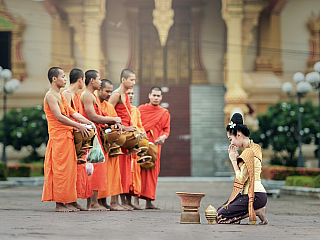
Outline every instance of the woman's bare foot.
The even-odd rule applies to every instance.
[[[62,203],[56,203],[55,213],[56,212],[72,212],[72,210],[67,207]]]
[[[77,208],[72,204],[74,203],[66,203],[65,206],[70,209],[72,210],[70,211],[76,212],[81,210]]]
[[[73,206],[80,210],[81,211],[88,211],[88,210],[80,205],[76,202],[74,204],[73,202]]]
[[[109,211],[109,209],[105,208],[105,207],[98,204],[99,203],[93,203],[95,204],[91,204],[88,210],[91,211]]]
[[[261,208],[257,210],[255,210],[256,215],[258,216],[261,221],[259,224],[262,225],[266,225],[268,224],[268,220],[266,216],[266,207],[262,207],[264,208]]]

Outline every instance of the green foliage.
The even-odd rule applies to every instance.
[[[286,178],[286,185],[289,186],[296,186],[309,187],[313,187],[314,177],[306,176],[289,176],[287,177]]]
[[[260,143],[265,150],[271,145],[275,154],[272,158],[275,163],[287,166],[295,166],[296,160],[293,158],[298,147],[298,104],[292,101],[287,102],[280,102],[274,106],[270,106],[265,114],[258,116],[259,128],[257,131],[253,132],[251,136],[256,143]],[[313,106],[311,101],[307,100],[305,103],[301,104],[300,110],[301,114],[302,124],[301,126],[302,144],[310,144],[316,136],[319,130],[318,123],[318,112],[317,108]]]
[[[314,180],[314,187],[319,188],[320,188],[320,175],[319,175],[315,177]]]
[[[278,180],[284,180],[289,176],[306,176],[315,177],[319,175],[320,173],[320,168],[312,168],[296,167],[276,166],[263,166],[262,169],[261,177],[265,179]]]
[[[34,107],[26,108],[13,109],[7,112],[6,117],[6,140],[7,145],[11,145],[14,149],[19,150],[25,146],[30,151],[30,156],[27,160],[27,162],[40,160],[44,158],[37,155],[36,149],[48,141],[47,123],[45,114],[43,110],[42,106],[39,105]],[[3,142],[3,118],[0,123],[0,141]]]
[[[35,162],[33,163],[25,164],[27,163],[18,164],[8,165],[8,177],[30,177],[43,176],[44,174],[44,170],[43,163]]]
[[[289,186],[296,186],[309,187],[320,188],[320,175],[319,175],[315,177],[307,176],[290,176],[286,177],[286,185]]]
[[[0,162],[0,181],[5,181],[7,180],[8,170],[6,163],[2,162]]]

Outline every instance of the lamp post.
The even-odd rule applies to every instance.
[[[296,88],[296,93],[294,93],[294,89],[292,83],[290,82],[285,82],[282,86],[282,91],[286,93],[289,97],[297,97],[298,99],[298,138],[299,154],[297,163],[297,167],[303,167],[304,163],[303,164],[302,145],[301,122],[301,109],[300,111],[301,105],[301,98],[303,98],[312,88],[311,84],[308,82],[304,81],[305,78],[303,73],[301,72],[296,72],[293,76],[293,80],[297,83]]]
[[[6,114],[7,94],[13,93],[19,86],[20,84],[19,80],[15,79],[11,79],[12,75],[12,74],[11,70],[7,69],[2,69],[1,65],[0,68],[0,78],[2,78],[4,80],[3,84],[3,88],[2,92],[3,96],[3,145],[2,160],[5,164],[7,162],[6,153]]]
[[[314,89],[318,90],[319,94],[319,128],[318,139],[319,143],[318,152],[318,166],[320,169],[320,74],[319,76],[320,70],[320,62],[316,62],[314,65],[314,72],[311,72],[306,75],[306,81],[307,81],[311,84]]]

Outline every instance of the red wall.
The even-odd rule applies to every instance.
[[[170,86],[169,91],[163,94],[162,102],[169,103],[169,110],[171,117],[171,130],[169,138],[166,141],[162,148],[161,161],[160,159],[161,165],[160,176],[191,176],[190,145],[190,121],[189,90],[189,86]],[[149,102],[148,96],[151,86],[140,86],[140,91],[139,102],[142,104]]]

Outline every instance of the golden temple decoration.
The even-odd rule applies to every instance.
[[[309,39],[310,45],[310,53],[307,65],[307,71],[309,72],[313,71],[313,66],[316,62],[320,61],[320,56],[319,58],[320,50],[320,15],[318,16],[315,15],[313,11],[310,19],[308,20],[307,25],[310,32],[310,41]]]
[[[172,0],[155,0],[155,8],[153,11],[153,23],[156,28],[157,28],[159,36],[161,46],[163,47],[167,44],[166,43],[168,37],[169,31],[171,27],[174,23],[173,16],[174,18],[174,11],[172,8]]]
[[[25,23],[19,18],[14,18],[11,14],[7,12],[6,6],[4,0],[0,0],[0,31],[4,31],[11,32],[11,70],[13,74],[13,77],[22,81],[26,78],[27,74],[26,73],[25,61],[24,61],[22,52],[23,38],[23,34],[25,27]]]

